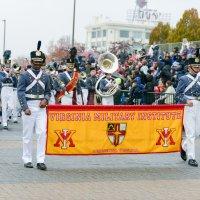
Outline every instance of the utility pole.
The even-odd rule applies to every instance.
[[[6,19],[2,20],[4,24],[4,29],[3,42],[3,55],[5,51],[6,41],[6,20],[4,20]],[[3,58],[3,60],[4,60],[4,59]]]
[[[76,10],[76,0],[74,0],[73,14],[73,21],[72,34],[72,48],[74,46],[74,42],[75,28],[75,24]]]

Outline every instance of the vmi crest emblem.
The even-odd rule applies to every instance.
[[[127,124],[125,123],[108,123],[107,129],[107,133],[109,140],[110,141],[112,145],[116,146],[120,145],[123,141],[125,137],[126,133]]]
[[[161,145],[164,147],[168,147],[170,145],[175,145],[175,143],[173,139],[172,135],[175,131],[177,129],[162,128],[164,129],[158,129],[156,130],[159,135],[158,141],[157,141],[156,145]],[[163,145],[162,144],[163,142]]]
[[[55,144],[54,143],[54,147],[61,147],[61,149],[67,149],[69,147],[75,147],[75,145],[72,138],[73,134],[77,131],[73,130],[64,129],[62,130],[55,130],[54,133],[56,133],[58,137],[58,138]]]

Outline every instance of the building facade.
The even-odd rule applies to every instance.
[[[150,34],[152,30],[154,27],[153,26],[141,25],[136,25],[129,23],[109,22],[97,22],[92,25],[87,26],[86,29],[86,48],[91,49],[91,48],[95,48],[100,51],[104,51],[108,50],[109,47],[112,42],[130,41],[132,40],[136,42],[140,42],[144,44],[148,43],[149,41]]]

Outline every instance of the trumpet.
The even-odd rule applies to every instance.
[[[50,74],[54,82],[55,80],[58,84],[60,88],[64,88],[65,86],[65,85],[58,77],[58,75],[56,71],[50,71]]]
[[[80,79],[82,79],[82,80],[86,78],[87,76],[86,72],[82,71],[84,72],[80,72]]]
[[[12,66],[12,71],[16,74],[20,74],[21,69],[21,65],[20,67],[17,63],[14,63]]]

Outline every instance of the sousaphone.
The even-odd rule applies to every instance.
[[[108,52],[106,53],[101,54],[98,60],[98,64],[101,70],[105,73],[106,73],[113,74],[116,70],[117,72],[118,66],[118,60],[116,56],[113,54]],[[115,94],[119,88],[119,84],[114,79],[112,86],[107,92],[102,92],[104,91],[99,90],[99,85],[100,81],[106,77],[106,75],[105,74],[101,76],[96,83],[95,88],[96,94],[97,94],[102,97],[107,97],[111,96]]]

